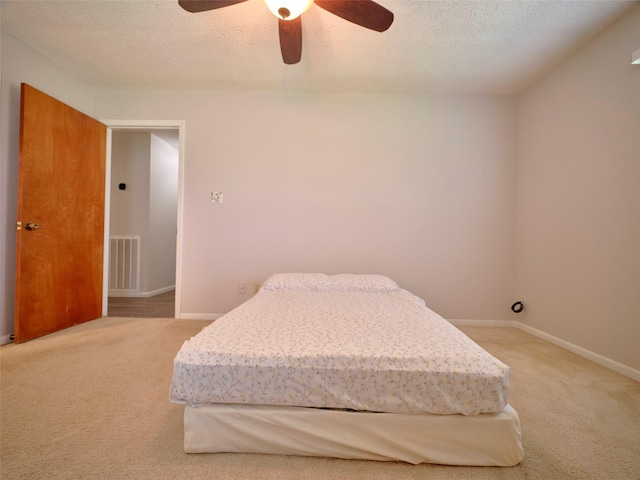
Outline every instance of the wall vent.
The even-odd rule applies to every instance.
[[[109,294],[128,293],[139,292],[140,286],[140,249],[141,245],[140,236],[110,236]]]

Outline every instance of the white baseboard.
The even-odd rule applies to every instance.
[[[514,322],[516,327],[521,330],[543,339],[551,343],[578,355],[633,379],[640,382],[640,370],[635,369],[583,348],[558,338],[519,322]]]
[[[179,319],[200,320],[215,320],[223,316],[225,314],[203,313],[182,313],[179,317]]]
[[[481,327],[516,327],[515,323],[517,322],[505,320],[484,320],[462,319],[446,319],[451,323],[456,326]]]
[[[139,298],[147,298],[155,296],[164,293],[175,290],[175,285],[148,292],[131,292],[113,291],[109,291],[108,294],[109,297],[116,297]]]
[[[511,327],[519,329],[567,350],[591,361],[640,382],[640,371],[578,346],[517,321],[485,320],[474,320],[450,319],[449,322],[456,326],[489,327]]]
[[[10,335],[5,335],[0,337],[0,345],[4,345],[6,344],[13,343],[13,341],[10,337],[14,334],[8,334]]]

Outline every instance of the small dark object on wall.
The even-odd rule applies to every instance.
[[[518,301],[519,302],[515,302],[511,307],[511,310],[516,313],[519,313],[523,311],[524,309],[524,305],[522,302]]]
[[[126,184],[124,183],[120,183],[118,186],[119,189],[121,190],[125,190],[126,188]]]

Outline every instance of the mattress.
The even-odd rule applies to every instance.
[[[440,316],[428,308],[420,298],[400,288],[387,277],[376,276],[304,274],[280,274],[270,277],[254,297],[208,326],[184,344],[174,359],[174,370],[170,391],[171,401],[195,407],[213,404],[243,404],[314,407],[363,411],[412,414],[420,413],[473,415],[502,412],[508,403],[509,367],[488,353]]]

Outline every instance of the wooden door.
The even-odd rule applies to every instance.
[[[106,126],[26,84],[22,84],[19,157],[18,192],[16,289],[14,339],[17,343],[54,332],[102,316],[106,139]]]

